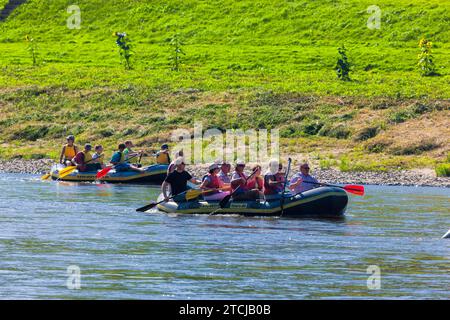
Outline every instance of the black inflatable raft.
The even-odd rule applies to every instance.
[[[348,202],[348,197],[345,191],[339,188],[331,187],[319,187],[294,196],[287,196],[284,201],[279,200],[267,201],[230,201],[225,208],[220,208],[219,201],[212,201],[198,200],[178,203],[173,201],[162,203],[157,206],[158,210],[166,213],[193,214],[237,214],[245,216],[272,216],[295,217],[299,218],[304,217],[325,217],[327,218],[343,216]]]

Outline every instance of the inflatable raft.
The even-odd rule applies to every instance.
[[[125,171],[117,172],[113,169],[105,176],[98,180],[111,183],[134,183],[155,184],[159,184],[163,182],[166,176],[168,165],[151,165],[153,166],[144,167],[146,173],[141,173],[133,171]],[[97,172],[80,172],[77,170],[61,179],[59,179],[59,170],[65,167],[60,165],[52,166],[51,172],[51,176],[53,180],[76,182],[91,182],[96,181],[96,176]]]
[[[334,218],[343,216],[348,202],[348,197],[345,191],[339,188],[331,187],[322,187],[310,190],[298,195],[292,196],[287,196],[283,203],[281,200],[265,201],[230,201],[225,208],[220,208],[219,201],[209,201],[199,200],[177,203],[173,201],[165,202],[157,206],[158,210],[166,213],[189,214],[218,214],[222,215],[231,214],[236,214],[246,216],[277,216],[301,218],[302,217],[313,217]]]

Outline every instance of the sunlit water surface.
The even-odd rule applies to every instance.
[[[212,216],[171,216],[159,213],[139,213],[134,210],[154,199],[160,194],[156,187],[134,185],[81,184],[40,181],[39,176],[0,174],[0,298],[5,299],[310,299],[337,298],[450,299],[450,240],[440,238],[450,227],[450,190],[443,188],[387,187],[367,186],[365,197],[351,196],[345,219],[340,221]],[[78,286],[76,279],[68,273],[68,266],[80,270],[80,289],[70,289]],[[376,281],[378,267],[381,281]]]

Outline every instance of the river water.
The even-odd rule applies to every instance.
[[[450,190],[442,188],[392,187],[367,186],[365,197],[351,196],[345,220],[328,220],[226,217],[222,216],[171,216],[159,213],[139,213],[134,210],[154,199],[160,194],[156,187],[134,185],[81,184],[40,181],[39,176],[0,174],[0,299],[336,299],[450,299],[450,239],[440,239],[450,227]]]

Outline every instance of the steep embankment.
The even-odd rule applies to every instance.
[[[377,4],[381,12],[381,29],[369,29],[366,22],[373,14],[366,11],[373,1],[242,1],[235,3],[228,1],[201,2],[197,1],[107,1],[93,0],[77,1],[81,11],[81,29],[68,29],[67,1],[30,0],[0,25],[0,109],[0,129],[1,157],[20,155],[28,157],[55,156],[55,144],[59,146],[67,133],[75,133],[81,142],[100,142],[110,147],[127,137],[148,148],[156,148],[159,143],[168,139],[172,130],[179,127],[191,129],[195,121],[201,121],[204,128],[280,128],[284,151],[314,158],[322,167],[337,166],[344,170],[357,170],[433,166],[444,159],[449,151],[449,109],[450,85],[449,38],[450,4],[439,1],[382,1]],[[416,67],[419,39],[423,36],[432,39],[436,64],[441,77],[422,77]],[[132,59],[133,70],[123,70],[112,33],[116,31],[127,32],[131,38],[134,52]],[[337,80],[333,69],[337,59],[337,48],[345,42],[352,68],[350,83]],[[181,71],[171,71],[171,57],[175,51],[169,42],[176,32],[182,40]],[[24,41],[26,34],[35,39],[37,64],[33,66],[29,44]]]

